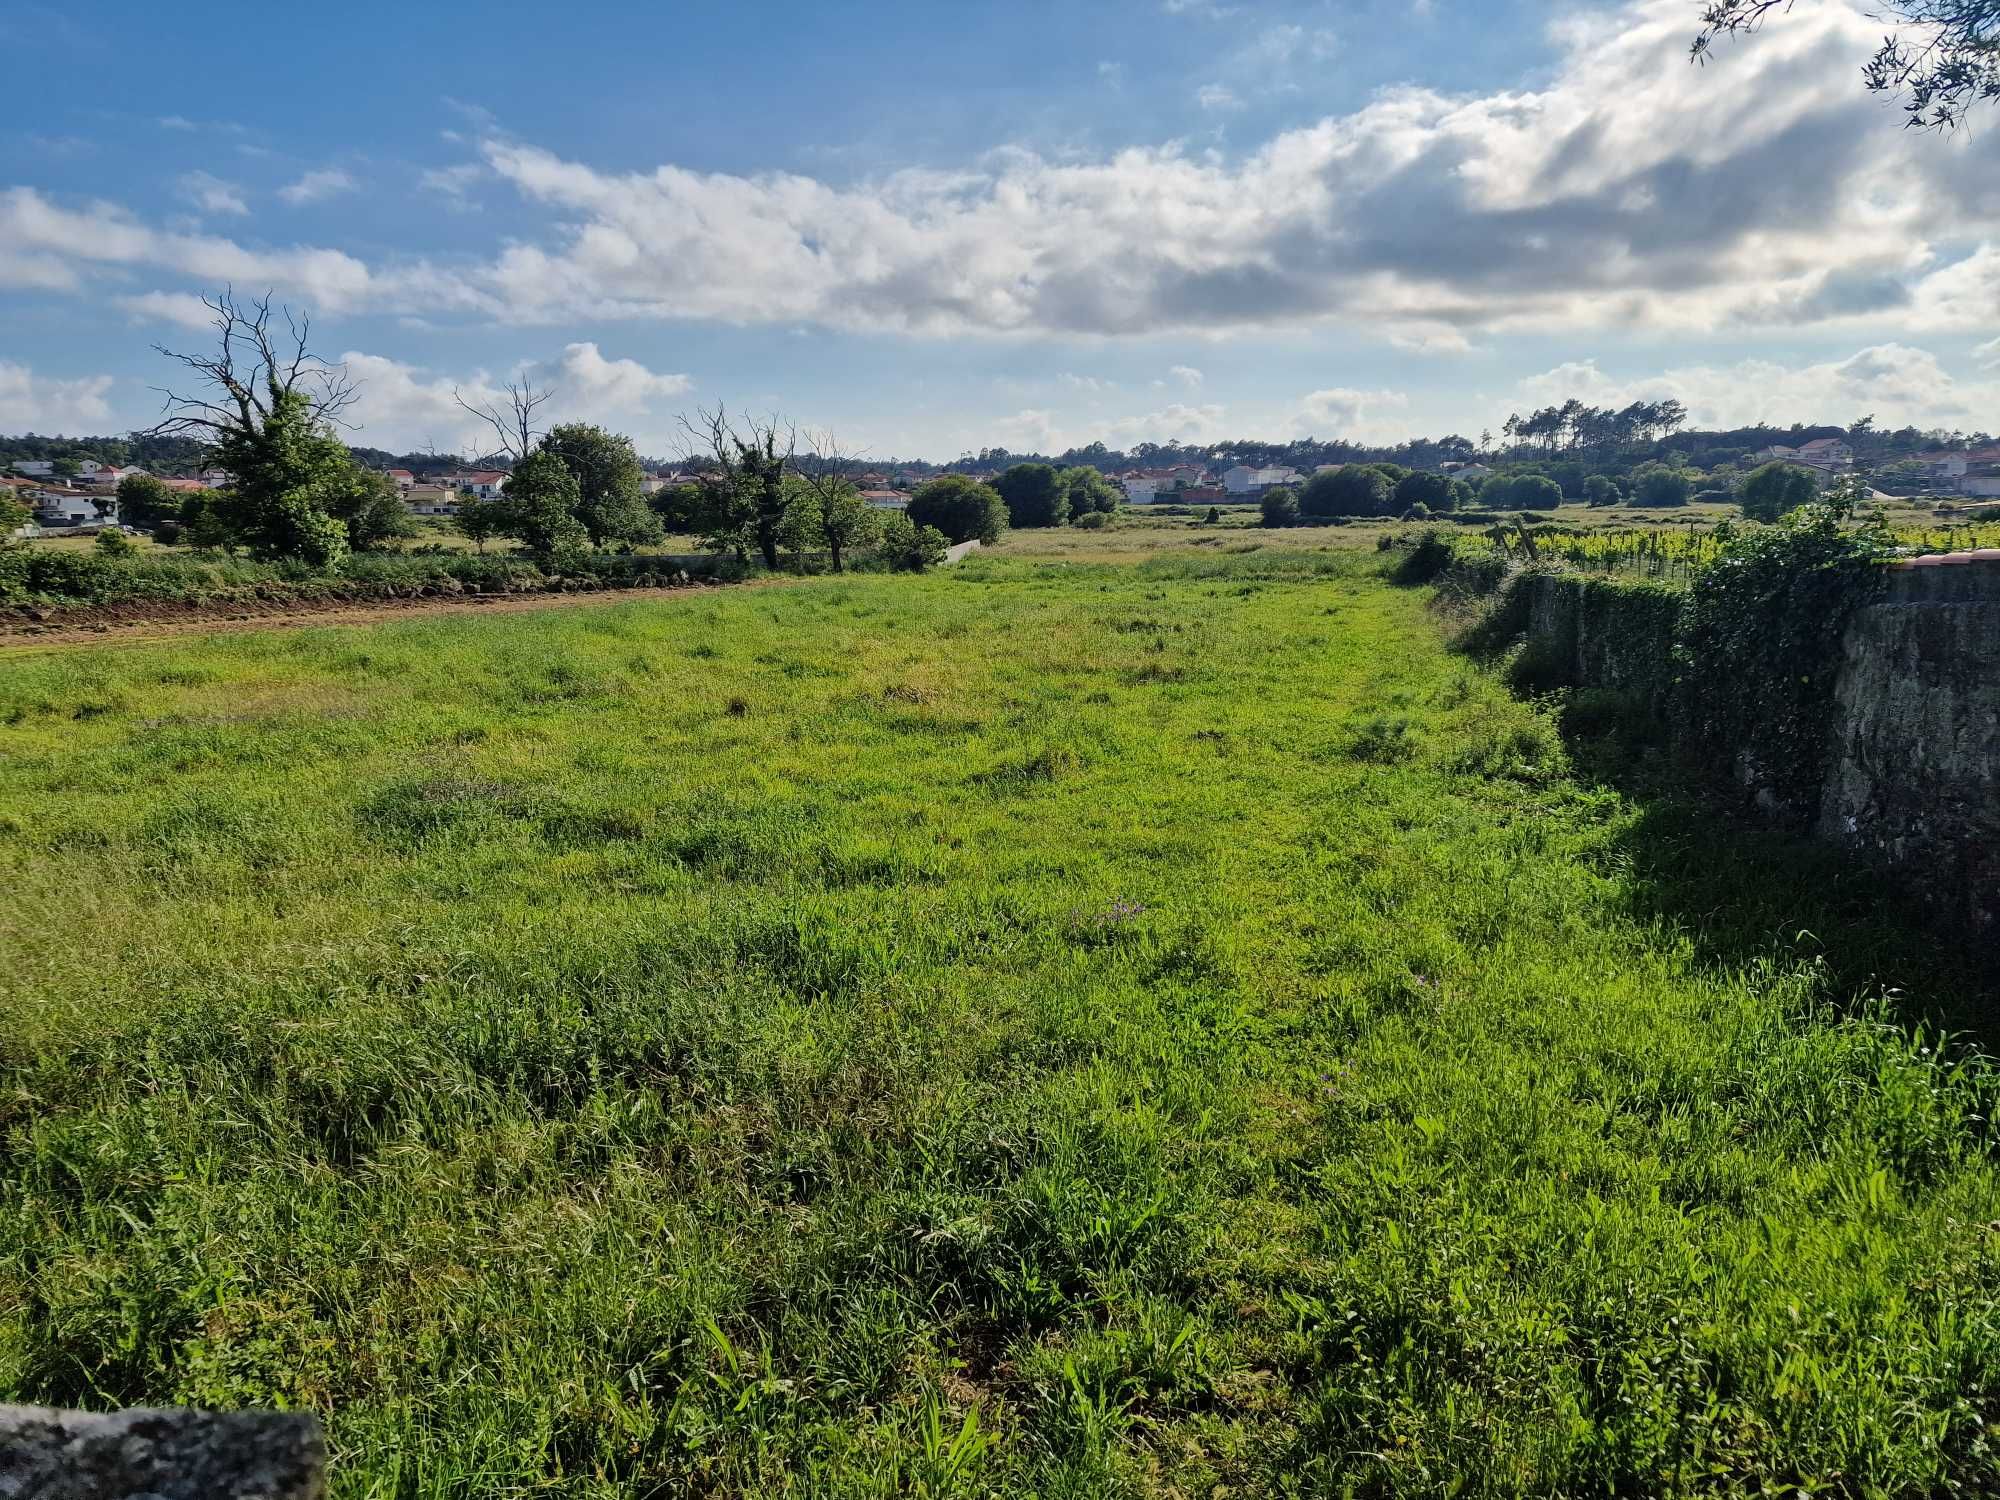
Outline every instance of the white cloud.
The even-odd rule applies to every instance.
[[[1408,435],[1406,418],[1399,415],[1408,409],[1408,397],[1399,391],[1329,388],[1309,393],[1300,399],[1290,426],[1299,435],[1327,439],[1342,438],[1359,442],[1392,442]]]
[[[1204,378],[1203,372],[1199,369],[1188,365],[1175,365],[1170,367],[1169,374],[1187,388],[1196,388],[1202,385]]]
[[[614,173],[491,133],[479,144],[486,170],[524,200],[488,256],[368,264],[335,248],[258,249],[142,224],[111,206],[62,207],[24,188],[0,196],[0,281],[80,290],[115,268],[145,267],[202,282],[274,286],[321,309],[534,325],[679,318],[927,335],[1149,336],[1307,329],[1328,323],[1379,330],[1405,347],[1460,353],[1473,336],[1514,331],[1855,329],[1858,343],[1928,331],[2000,333],[2000,154],[1899,129],[1855,84],[1855,66],[1879,40],[1866,16],[1835,0],[1801,0],[1784,24],[1736,46],[1707,70],[1685,66],[1686,0],[1643,0],[1557,25],[1557,62],[1541,87],[1462,95],[1394,87],[1355,111],[1282,133],[1240,158],[1172,143],[1093,159],[1000,149],[962,171],[909,170],[841,186],[795,173],[702,173],[671,165]],[[425,178],[441,194],[473,177]]]
[[[1973,354],[1982,369],[2000,370],[2000,337],[1974,348]]]
[[[239,185],[224,180],[204,171],[195,171],[181,175],[179,182],[182,192],[205,213],[214,214],[247,215],[250,210]]]
[[[1242,108],[1242,101],[1231,89],[1219,83],[1209,83],[1197,89],[1195,99],[1200,108],[1211,112],[1232,111]]]
[[[1101,393],[1117,390],[1117,383],[1108,379],[1067,372],[1063,372],[1058,377],[1058,382],[1066,388],[1093,393]]]
[[[1848,421],[1872,412],[1881,426],[1992,430],[2000,413],[2000,380],[1960,381],[1929,351],[1896,342],[1864,348],[1843,359],[1796,366],[1756,358],[1727,365],[1690,364],[1632,380],[1612,377],[1591,360],[1563,364],[1519,383],[1508,409],[1516,411],[1557,403],[1574,396],[1592,405],[1615,406],[1674,397],[1688,405],[1691,426],[1789,425],[1795,422]]]
[[[296,205],[311,204],[339,194],[356,191],[360,185],[349,172],[339,168],[324,168],[306,171],[298,180],[278,190],[278,196],[287,202]]]
[[[213,326],[215,313],[194,293],[153,291],[142,294],[120,297],[117,302],[138,320],[167,322],[183,328],[208,328]]]
[[[112,414],[107,396],[114,379],[107,374],[66,380],[37,375],[30,367],[0,359],[0,430],[17,433],[35,432],[47,435],[86,435],[102,429]]]
[[[193,121],[178,115],[168,115],[158,119],[157,123],[162,128],[180,132],[193,132],[199,128]]]
[[[344,417],[370,444],[407,452],[433,444],[441,451],[482,452],[492,444],[492,431],[459,405],[457,394],[472,404],[506,406],[505,382],[519,376],[536,388],[549,387],[555,394],[539,415],[547,421],[587,420],[628,430],[644,451],[664,452],[673,446],[672,424],[655,403],[690,392],[694,385],[687,375],[656,373],[633,358],[607,359],[594,342],[571,343],[552,359],[526,361],[501,374],[477,369],[456,377],[379,355],[350,350],[338,359],[357,387],[357,400]]]

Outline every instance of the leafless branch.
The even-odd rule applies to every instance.
[[[535,413],[554,396],[553,388],[533,389],[523,376],[509,382],[506,388],[506,404],[504,409],[497,403],[485,403],[475,406],[454,389],[454,400],[466,411],[491,426],[498,437],[500,446],[494,453],[518,463],[527,457],[537,439],[544,434],[534,426]]]
[[[289,336],[289,349],[282,352],[272,330],[273,299],[270,293],[246,306],[236,303],[231,287],[218,294],[202,296],[218,340],[214,352],[200,354],[181,353],[156,345],[156,351],[192,370],[209,389],[202,395],[184,395],[162,387],[163,415],[151,434],[192,435],[212,440],[226,432],[260,427],[283,398],[297,396],[305,400],[309,421],[344,424],[340,415],[359,397],[344,366],[329,364],[309,351],[310,319],[280,308]]]

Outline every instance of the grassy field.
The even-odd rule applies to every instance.
[[[1878,889],[1672,801],[1626,794],[1573,766],[1549,716],[1449,652],[1421,594],[1387,586],[1368,548],[1166,544],[1132,557],[1113,528],[1052,559],[1021,541],[939,575],[835,578],[580,609],[0,657],[0,1399],[308,1405],[329,1415],[338,1496],[1977,1494],[2000,1488],[2000,1212],[1985,1069],[1905,1018],[1968,998]]]

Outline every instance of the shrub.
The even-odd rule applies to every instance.
[[[1308,481],[1299,497],[1299,506],[1303,514],[1314,517],[1351,516],[1373,517],[1391,514],[1394,505],[1395,483],[1375,465],[1350,464],[1316,474]]]
[[[947,535],[936,527],[917,524],[908,514],[893,515],[884,523],[876,549],[878,557],[896,571],[922,571],[941,563],[951,542]]]
[[[1583,496],[1591,507],[1603,507],[1615,504],[1621,497],[1621,491],[1616,480],[1607,475],[1598,474],[1589,476],[1583,483]]]
[[[1422,507],[1425,515],[1452,510],[1457,507],[1463,486],[1444,475],[1425,471],[1411,471],[1397,483],[1394,494],[1395,506],[1406,512]]]
[[[1012,466],[996,479],[993,486],[1006,504],[1010,526],[1018,528],[1036,528],[1062,525],[1069,512],[1069,497],[1054,468],[1046,463],[1023,463]]]
[[[1506,474],[1489,476],[1482,485],[1479,497],[1482,506],[1489,509],[1531,510],[1544,507],[1553,509],[1561,506],[1563,496],[1560,486],[1553,480],[1538,474]]]
[[[952,543],[976,540],[989,544],[996,542],[1008,525],[1008,508],[996,490],[962,475],[951,474],[929,480],[915,491],[904,513],[916,528],[934,527]]]
[[[1812,503],[1819,495],[1815,474],[1801,466],[1777,461],[1761,466],[1744,479],[1741,490],[1741,506],[1745,517],[1765,521],[1774,521],[1798,507]]]
[[[1261,524],[1266,527],[1277,528],[1294,526],[1300,523],[1301,515],[1300,503],[1296,492],[1287,487],[1278,487],[1265,492],[1260,501]]]
[[[1676,507],[1687,504],[1692,491],[1691,481],[1684,470],[1653,461],[1632,471],[1630,503],[1651,507]]]
[[[109,558],[123,558],[135,555],[138,549],[135,543],[120,530],[106,529],[98,533],[95,542],[95,550],[99,555]]]
[[[1397,566],[1393,575],[1396,582],[1407,585],[1428,583],[1440,576],[1454,562],[1456,551],[1453,540],[1435,529],[1426,529]]]
[[[1092,530],[1101,529],[1109,524],[1110,518],[1108,513],[1101,511],[1087,511],[1077,516],[1072,524],[1078,528]]]

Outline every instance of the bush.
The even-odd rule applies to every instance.
[[[1308,481],[1298,499],[1302,514],[1313,517],[1371,517],[1392,514],[1396,485],[1378,466],[1349,464],[1316,474]]]
[[[1452,565],[1457,555],[1453,539],[1434,529],[1426,529],[1393,571],[1394,582],[1405,585],[1418,585],[1434,581]]]
[[[996,490],[962,475],[943,475],[926,482],[915,491],[904,513],[916,528],[933,527],[953,543],[976,539],[989,545],[997,541],[1008,525],[1008,508]]]
[[[109,558],[122,558],[134,556],[138,550],[135,543],[121,531],[107,528],[96,535],[95,550],[101,556]]]
[[[1457,507],[1463,486],[1444,475],[1425,471],[1411,471],[1397,483],[1394,494],[1395,505],[1405,513],[1421,507],[1426,516],[1434,512],[1447,512]]]
[[[183,541],[184,529],[178,521],[161,521],[153,529],[153,541],[160,546],[177,546]]]
[[[1743,481],[1740,498],[1743,514],[1752,519],[1774,521],[1800,506],[1810,504],[1818,497],[1817,476],[1801,466],[1777,461],[1765,464],[1754,471]]]
[[[1583,483],[1583,497],[1591,507],[1605,507],[1617,503],[1622,493],[1616,480],[1607,475],[1598,474],[1589,476]]]
[[[877,556],[896,571],[923,571],[941,563],[951,542],[945,533],[933,526],[917,524],[908,514],[891,515],[883,525],[876,548]]]
[[[1069,513],[1069,496],[1055,469],[1046,463],[1024,463],[1011,466],[995,480],[993,487],[1005,502],[1010,525],[1016,528],[1036,528],[1062,525]]]
[[[1266,527],[1275,528],[1290,527],[1299,524],[1301,517],[1300,503],[1296,492],[1287,487],[1278,487],[1265,492],[1260,501],[1261,524]]]
[[[1479,496],[1482,507],[1495,510],[1529,510],[1560,507],[1563,498],[1560,486],[1543,474],[1523,474],[1490,475],[1483,483]]]
[[[1101,511],[1087,511],[1077,516],[1072,524],[1080,529],[1094,530],[1103,528],[1109,524],[1111,518],[1108,513]]]
[[[1632,471],[1630,499],[1632,504],[1652,507],[1677,507],[1687,504],[1692,492],[1692,485],[1685,471],[1654,461]]]

